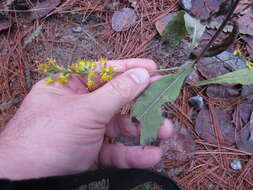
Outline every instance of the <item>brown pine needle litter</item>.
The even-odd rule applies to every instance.
[[[154,23],[168,13],[175,12],[179,9],[178,0],[138,0],[138,7],[134,7],[138,12],[138,23],[125,32],[114,32],[111,26],[111,20],[112,14],[116,11],[129,6],[129,2],[125,0],[117,6],[108,9],[108,3],[116,3],[116,0],[109,1],[105,0],[65,0],[61,5],[54,10],[45,18],[28,23],[21,19],[18,14],[12,14],[13,26],[8,30],[0,33],[0,127],[3,127],[12,117],[18,108],[23,99],[34,84],[43,77],[36,70],[37,66],[49,59],[58,61],[65,67],[76,62],[81,58],[87,60],[97,60],[101,58],[112,59],[120,59],[137,57],[150,58],[154,60],[164,68],[176,66],[175,61],[181,62],[186,59],[185,55],[179,55],[176,53],[171,56],[167,56],[162,55],[164,48],[159,40],[156,39],[157,31],[155,30]],[[209,143],[200,138],[194,130],[194,122],[190,118],[191,109],[188,103],[188,98],[196,94],[202,96],[209,105],[211,112],[214,106],[224,110],[232,112],[236,108],[234,114],[238,117],[232,117],[237,130],[242,128],[238,105],[246,100],[242,98],[224,99],[206,97],[199,88],[193,88],[185,87],[179,99],[175,104],[165,105],[165,110],[169,111],[174,116],[174,120],[178,121],[186,127],[190,132],[196,144],[196,151],[191,153],[191,158],[185,161],[163,159],[164,166],[163,171],[168,174],[173,169],[184,166],[184,169],[179,173],[171,177],[180,185],[183,190],[230,190],[234,189],[243,190],[253,189],[253,155],[247,152],[239,150],[236,146],[228,147],[221,144],[223,140],[220,136],[215,114],[212,114],[212,120],[216,129],[215,134],[218,141],[217,145]],[[232,170],[229,163],[233,160],[241,160],[242,164],[242,170]],[[40,25],[42,28],[39,34],[30,42],[24,46],[24,40],[29,38]],[[81,26],[82,30],[80,34],[75,34],[70,30],[74,26]],[[242,47],[238,41],[235,46]],[[159,189],[156,185],[153,189]]]

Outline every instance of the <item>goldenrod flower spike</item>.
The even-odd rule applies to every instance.
[[[114,67],[111,66],[107,67],[106,65],[107,61],[105,59],[101,59],[100,62],[102,66],[100,70],[96,70],[97,66],[97,63],[93,61],[89,61],[82,59],[79,60],[75,63],[71,65],[67,68],[65,68],[57,64],[56,60],[52,59],[50,59],[49,61],[48,59],[48,64],[42,64],[38,66],[38,70],[42,72],[50,74],[50,75],[46,80],[47,84],[51,84],[56,81],[60,82],[58,83],[66,84],[72,74],[78,74],[82,76],[88,75],[87,76],[87,80],[86,84],[89,90],[94,89],[95,89],[96,85],[97,85],[94,80],[94,78],[96,75],[100,76],[100,80],[103,82],[107,82],[111,80],[112,80],[114,72]],[[54,79],[52,75],[57,73],[59,73],[58,77]]]

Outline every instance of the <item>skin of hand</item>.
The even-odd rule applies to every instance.
[[[110,167],[110,166],[124,168],[146,168],[154,165],[161,160],[162,151],[159,147],[149,146],[144,147],[138,146],[126,146],[122,144],[108,144],[104,143],[104,136],[115,137],[121,136],[132,137],[139,137],[140,133],[139,127],[132,123],[129,117],[120,115],[119,112],[124,105],[132,101],[147,87],[154,77],[149,75],[148,70],[156,69],[156,65],[153,61],[146,59],[129,59],[123,60],[108,61],[108,65],[125,72],[117,76],[111,81],[94,91],[89,93],[82,80],[77,77],[72,77],[68,83],[64,85],[57,83],[50,85],[45,84],[43,80],[34,85],[31,91],[26,97],[15,115],[9,122],[0,134],[0,178],[21,179],[35,178],[49,176],[71,174],[94,169],[97,163]],[[165,139],[171,135],[172,131],[172,123],[167,119],[164,124],[160,129],[158,133],[158,138]]]

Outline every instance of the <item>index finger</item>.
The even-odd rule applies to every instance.
[[[137,68],[143,68],[149,70],[155,70],[157,69],[157,65],[156,64],[153,60],[149,59],[139,58],[130,58],[132,59],[115,60],[108,61],[107,64],[109,66],[111,66],[115,68],[115,70],[122,71],[126,71],[130,69]]]

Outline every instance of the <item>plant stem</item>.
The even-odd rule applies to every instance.
[[[163,72],[170,71],[177,70],[180,68],[178,67],[171,67],[173,68],[169,68],[154,70],[148,70],[148,72]],[[126,72],[124,71],[113,71],[116,72]]]
[[[180,68],[178,67],[173,67],[171,68],[162,69],[156,70],[152,70],[148,72],[163,72],[168,71],[177,70]]]
[[[86,72],[87,71],[79,72],[72,71],[65,69],[60,69],[54,72],[59,73],[72,74],[76,74],[83,75],[81,74],[86,74],[90,73],[88,71]],[[178,67],[173,67],[171,68],[162,69],[154,70],[149,70],[147,71],[151,73],[154,72],[152,73],[159,72],[163,72],[177,70],[180,68]],[[126,71],[113,71],[116,73],[121,73]],[[96,73],[100,73],[100,71],[93,71]]]
[[[207,50],[208,50],[219,35],[223,30],[227,24],[234,12],[240,0],[236,0],[236,1],[231,8],[228,14],[222,23],[217,31],[205,47],[197,58],[194,62],[193,65],[195,66],[203,56]]]

